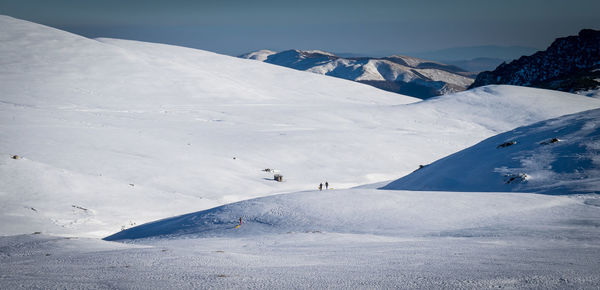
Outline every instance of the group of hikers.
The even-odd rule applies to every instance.
[[[323,188],[323,183],[320,183],[319,186],[319,187],[320,192]],[[325,181],[325,189],[328,189],[329,184],[327,183],[329,182]]]

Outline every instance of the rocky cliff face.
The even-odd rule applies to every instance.
[[[530,56],[524,56],[507,64],[503,63],[494,70],[480,73],[470,88],[493,84],[507,84],[552,89],[571,92],[593,89],[600,85],[600,31],[585,29],[580,31],[578,35],[557,39],[544,51],[540,51]]]

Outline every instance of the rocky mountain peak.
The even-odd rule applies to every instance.
[[[572,92],[584,89],[589,89],[600,85],[597,80],[600,76],[600,31],[589,29],[582,29],[577,36],[570,36],[556,39],[546,50],[537,52],[530,56],[524,56],[509,63],[500,64],[494,71],[488,71],[480,73],[470,88],[493,84],[507,84],[552,89]]]

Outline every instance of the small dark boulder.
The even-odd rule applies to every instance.
[[[505,184],[517,183],[526,182],[528,177],[528,175],[524,173],[519,173],[517,174],[506,174],[505,177],[504,182],[505,180]]]
[[[541,142],[540,145],[547,145],[559,142],[560,140],[561,142],[561,140],[557,138],[553,138],[547,141]]]
[[[419,167],[412,172],[414,172],[418,171],[427,166],[428,165],[419,165]]]
[[[516,141],[508,141],[510,142],[506,142],[502,144],[501,144],[496,147],[497,149],[502,148],[508,147],[513,145],[517,143]]]

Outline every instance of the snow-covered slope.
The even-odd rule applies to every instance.
[[[225,289],[354,288],[593,288],[600,285],[598,256],[600,215],[598,195],[557,196],[515,193],[414,192],[377,190],[373,184],[354,189],[343,188],[395,178],[504,130],[561,115],[600,107],[600,100],[565,93],[506,86],[491,86],[421,102],[357,83],[192,49],[155,44],[109,39],[92,40],[9,17],[0,17],[0,235],[27,234],[0,238],[0,289],[60,288],[175,289],[220,288]],[[103,237],[136,224],[176,216],[116,234],[110,239],[139,238],[149,246],[126,245],[79,237]],[[275,182],[265,168],[274,168],[284,175],[283,182]],[[316,186],[326,179],[334,190],[316,191]],[[243,227],[233,229],[242,216]],[[78,237],[54,237],[58,234]]]
[[[131,224],[218,205],[250,197],[311,187],[325,176],[353,185],[357,173],[365,178],[372,169],[356,171],[342,179],[344,174],[322,166],[333,162],[328,158],[336,149],[325,145],[336,139],[342,142],[351,141],[340,133],[359,124],[367,126],[370,114],[380,106],[413,102],[417,99],[381,91],[365,85],[192,49],[156,44],[107,39],[93,40],[36,24],[2,16],[0,22],[0,129],[2,234],[42,231],[52,233],[74,233],[91,236],[103,236]],[[281,170],[287,182],[274,184],[271,173],[260,172],[267,167]],[[332,157],[348,159],[348,152]],[[18,160],[11,159],[11,155],[21,155]],[[369,142],[356,145],[369,146]]]
[[[495,191],[506,192],[511,191],[556,194],[600,193],[600,109],[588,111],[540,122],[529,126],[521,127],[485,140],[474,146],[442,159],[394,182],[383,188],[387,189],[458,191]]]
[[[358,83],[193,49],[140,42],[108,39],[92,40],[47,27],[3,16],[0,21],[0,234],[40,232],[95,237],[106,236],[121,229],[161,218],[202,210],[241,200],[280,193],[315,189],[320,182],[328,180],[334,188],[344,188],[398,178],[425,164],[472,145],[499,132],[553,117],[599,107],[600,100],[559,92],[503,86],[488,87],[418,103],[416,99],[383,91]],[[266,168],[277,169],[284,177],[284,182],[273,182],[273,173],[261,171]]]
[[[582,90],[575,92],[577,94],[594,98],[600,98],[600,87],[597,87],[597,88],[586,90]],[[600,79],[595,80],[599,82],[600,82]]]
[[[528,216],[557,207],[572,205],[577,201],[567,198],[559,199],[541,195],[453,193],[445,192],[401,192],[370,189],[352,189],[303,192],[272,196],[238,202],[207,210],[161,220],[135,227],[109,236],[106,240],[204,238],[209,237],[237,237],[296,232],[326,232],[397,236],[419,236],[435,233],[488,226],[513,219],[524,219]],[[235,229],[242,217],[242,225]]]
[[[306,51],[296,50],[288,50],[277,53],[267,50],[253,52],[239,56],[243,58],[252,59],[278,65],[365,83],[382,89],[424,99],[429,97],[462,91],[472,83],[473,79],[469,77],[460,69],[456,67],[439,63],[406,56],[395,55],[390,57],[380,58],[342,58],[330,53],[317,50]]]

